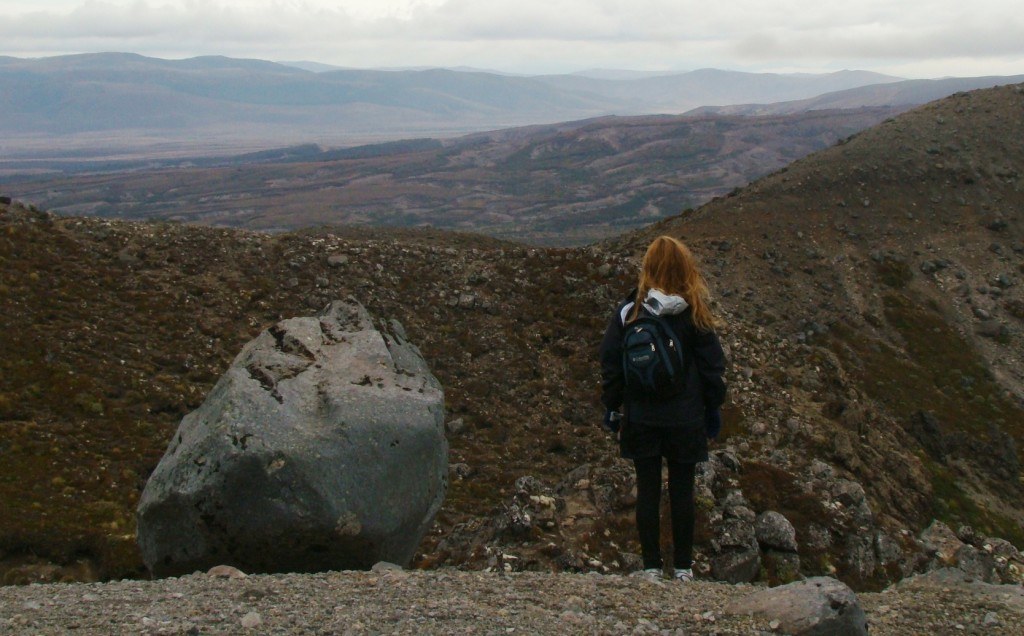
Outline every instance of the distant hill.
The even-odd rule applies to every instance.
[[[166,60],[125,53],[104,53],[34,59],[0,58],[0,128],[7,157],[39,157],[56,148],[63,151],[90,150],[101,157],[146,149],[146,155],[194,152],[198,146],[218,152],[307,143],[338,146],[417,136],[448,136],[512,126],[551,123],[608,115],[679,113],[702,105],[762,102],[810,98],[825,92],[898,79],[869,73],[843,72],[824,75],[782,75],[739,73],[711,70],[656,76],[598,73],[603,79],[579,75],[527,77],[463,69],[371,70],[341,69],[307,63],[288,64],[211,56],[182,60]]]
[[[304,145],[225,158],[110,163],[41,160],[32,163],[34,170],[64,171],[68,176],[13,177],[20,162],[0,162],[0,170],[10,171],[5,188],[19,198],[62,213],[138,219],[161,219],[259,229],[292,229],[327,224],[426,226],[476,232],[546,244],[571,245],[604,238],[703,203],[895,114],[891,108],[804,113],[777,117],[697,117],[663,116],[611,117],[474,134],[450,140],[415,139],[333,150]]]
[[[408,71],[337,70],[317,73],[270,62],[208,58],[168,61],[127,54],[97,54],[26,60],[0,60],[0,82],[4,87],[0,124],[8,150],[36,150],[40,135],[53,141],[50,147],[63,146],[55,140],[70,138],[80,147],[125,146],[158,142],[188,141],[198,145],[262,142],[264,146],[304,141],[351,145],[353,139],[384,138],[420,133],[451,134],[518,124],[565,120],[610,112],[611,105],[597,98],[559,89],[528,78],[440,70]]]
[[[668,75],[645,76],[630,78],[620,73],[614,74],[546,76],[535,78],[552,86],[585,92],[619,104],[627,110],[623,113],[682,113],[701,106],[759,102],[767,103],[808,98],[825,93],[861,86],[900,81],[900,78],[862,71],[844,71],[819,75],[795,74],[790,75],[749,73],[711,69],[702,69],[690,72]],[[861,104],[851,104],[844,107],[857,107]]]
[[[736,104],[725,106],[703,106],[688,113],[696,114],[747,115],[779,115],[815,110],[836,109],[867,106],[888,106],[909,108],[960,92],[1024,82],[1024,75],[1008,76],[999,76],[968,78],[950,78],[935,80],[907,80],[862,86],[823,94],[813,98],[786,102],[754,104]]]

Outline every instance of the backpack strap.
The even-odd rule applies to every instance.
[[[623,306],[623,307],[620,311],[619,320],[620,318],[620,326],[625,328],[628,315],[632,310],[635,305],[635,302],[630,302]]]
[[[679,355],[683,362],[682,376],[685,382],[689,380],[689,375],[693,354],[692,343],[689,342],[690,339],[683,339],[679,337],[667,318],[663,317],[661,323],[671,339],[679,344],[680,348]],[[690,355],[687,355],[686,348],[689,348]]]

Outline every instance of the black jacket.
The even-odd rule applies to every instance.
[[[691,307],[681,313],[664,317],[683,342],[692,358],[685,390],[679,395],[668,400],[658,401],[639,399],[626,399],[624,388],[624,373],[622,365],[622,340],[624,329],[622,317],[633,302],[633,296],[618,307],[608,324],[600,349],[602,372],[602,402],[608,410],[622,410],[627,422],[659,427],[672,426],[695,427],[703,423],[705,410],[718,408],[725,402],[726,388],[723,377],[726,361],[717,333],[698,329],[693,323]]]

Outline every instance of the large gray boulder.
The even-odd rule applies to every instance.
[[[860,636],[868,634],[866,617],[854,592],[840,581],[827,577],[816,577],[786,585],[766,589],[732,601],[726,607],[726,613],[758,615],[778,622],[778,632],[802,636]]]
[[[143,493],[138,510],[138,541],[146,566],[157,576],[183,574],[225,563],[250,572],[315,571],[334,569],[365,569],[382,560],[406,566],[442,504],[447,485],[447,443],[444,437],[444,393],[415,347],[407,342],[399,323],[379,332],[365,309],[355,301],[334,302],[316,316],[283,320],[247,344],[198,410],[185,416]]]

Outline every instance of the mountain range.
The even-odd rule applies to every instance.
[[[615,72],[527,77],[484,72],[437,69],[392,71],[341,69],[318,72],[266,61],[215,57],[168,60],[123,53],[104,53],[33,59],[0,57],[0,132],[4,137],[2,149],[6,158],[29,158],[82,150],[106,157],[144,150],[147,157],[163,154],[222,154],[306,142],[335,147],[407,137],[447,136],[506,127],[565,121],[608,115],[677,114],[699,107],[800,100],[859,87],[902,83],[901,79],[857,70],[820,75],[753,74],[706,69],[669,75],[634,75]],[[962,80],[963,87],[989,87],[995,79]],[[864,106],[847,95],[844,107]],[[871,105],[883,103],[875,94]]]

